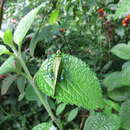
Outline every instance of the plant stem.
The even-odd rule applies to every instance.
[[[63,130],[61,123],[57,120],[52,111],[49,105],[49,104],[40,92],[37,88],[34,82],[33,78],[30,73],[21,55],[21,53],[18,53],[16,49],[14,47],[13,49],[14,53],[16,57],[17,57],[21,64],[26,74],[26,76],[28,80],[32,86],[36,94],[41,102],[45,108],[46,110],[49,114],[51,118],[56,124],[60,130]]]
[[[0,3],[0,30],[1,28],[3,16],[3,9],[5,1],[6,0],[1,0]]]

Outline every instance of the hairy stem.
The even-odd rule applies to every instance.
[[[17,57],[21,64],[23,68],[25,73],[26,73],[26,76],[28,80],[32,86],[36,94],[41,102],[45,108],[46,110],[49,114],[51,118],[56,124],[59,128],[61,130],[63,130],[61,123],[57,120],[52,111],[47,101],[46,100],[37,88],[34,82],[33,78],[30,73],[21,55],[18,51],[17,53],[17,49],[16,51],[14,47],[13,49],[14,53],[16,57]]]

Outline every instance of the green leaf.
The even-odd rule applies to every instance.
[[[16,72],[17,71],[16,68],[16,60],[14,56],[10,56],[0,67],[0,75],[7,74],[7,73]]]
[[[77,58],[73,56],[65,54],[62,54],[62,62],[63,66],[62,68],[64,72],[63,73],[63,80],[62,80],[57,83],[55,96],[52,98],[55,98],[65,103],[78,105],[88,109],[94,109],[98,108],[103,107],[104,103],[102,93],[99,82],[94,72],[92,72],[88,66],[84,62]],[[51,87],[53,84],[53,79],[49,71],[53,65],[54,61],[55,55],[52,55],[52,57],[44,61],[40,69],[35,76],[34,80],[37,85],[42,92],[50,96],[54,95],[53,94],[53,88]]]
[[[22,41],[28,31],[34,20],[37,15],[38,11],[40,10],[41,6],[40,6],[36,8],[31,11],[25,16],[24,16],[20,22],[19,23],[14,33],[14,42],[18,45],[20,46],[22,43]]]
[[[3,40],[5,44],[9,45],[12,44],[13,44],[13,40],[12,31],[9,29],[5,31]]]
[[[130,66],[127,66],[129,67],[125,67],[121,72],[122,76],[122,81],[124,85],[129,86],[130,86]]]
[[[4,45],[0,45],[0,55],[7,54],[11,54],[11,53]]]
[[[129,45],[125,44],[119,44],[115,46],[111,49],[111,52],[120,58],[125,60],[129,60],[130,58],[130,45],[128,44]]]
[[[9,75],[9,76],[5,78],[2,82],[1,89],[1,95],[2,95],[6,94],[9,88],[13,82],[17,79],[17,75]]]
[[[53,126],[54,125],[50,122],[45,122],[40,124],[39,124],[31,129],[32,130],[57,130],[57,128]]]
[[[103,82],[104,86],[108,88],[107,89],[108,91],[112,91],[113,89],[122,87],[123,86],[122,81],[122,77],[121,72],[114,72],[110,74],[103,80]]]
[[[38,32],[40,31],[36,32],[32,38],[31,42],[29,46],[31,55],[34,56],[34,53],[37,43],[43,38],[39,36],[42,36],[38,34],[41,34]]]
[[[126,65],[124,65],[123,70],[120,72],[114,72],[108,75],[103,81],[104,86],[108,88],[107,89],[108,91],[112,91],[114,89],[119,88],[125,86],[130,86],[130,78],[129,80],[130,72],[130,66],[126,67]]]
[[[84,130],[118,130],[120,127],[120,118],[116,115],[115,114],[107,115],[103,113],[97,113],[94,115],[90,115],[89,118],[88,117],[85,123]]]
[[[64,110],[66,106],[67,105],[63,103],[59,105],[56,110],[56,115],[60,115]]]
[[[120,107],[119,104],[112,101],[108,99],[106,99],[105,102],[107,105],[106,107],[108,107],[106,108],[110,107],[112,111],[112,108],[119,112],[120,111]]]
[[[26,82],[26,79],[24,77],[20,76],[17,80],[17,87],[20,93],[23,93],[24,91],[25,86]]]
[[[37,45],[37,43],[44,40],[45,42],[48,41],[46,42],[53,40],[53,36],[56,35],[60,34],[59,33],[58,28],[60,27],[56,25],[48,25],[50,26],[46,26],[41,29],[40,28],[40,32],[39,29],[33,36],[31,42],[29,46],[31,55],[33,56],[34,54],[35,49]]]
[[[126,86],[121,88],[115,89],[112,91],[108,92],[108,95],[112,100],[117,101],[123,101],[129,98],[130,96],[130,87],[128,87]]]
[[[79,108],[74,108],[76,109],[71,110],[69,113],[67,121],[69,122],[75,119],[78,114]]]
[[[123,129],[124,128],[127,130],[129,130],[130,128],[130,99],[128,99],[128,100],[123,103],[122,102],[120,113],[121,121]]]
[[[119,1],[118,7],[115,14],[115,18],[117,18],[127,15],[129,12],[130,14],[130,1],[128,0],[120,0],[120,3]]]
[[[122,65],[122,70],[130,66],[130,61],[128,61],[126,62]]]
[[[59,10],[54,10],[51,14],[49,20],[49,24],[55,24],[57,22],[59,14]]]
[[[39,101],[39,99],[36,94],[34,90],[31,85],[28,85],[25,90],[25,96],[28,101]]]

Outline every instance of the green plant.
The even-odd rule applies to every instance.
[[[124,43],[129,41],[129,27],[122,27],[117,18],[119,17],[119,12],[123,12],[120,15],[123,16],[128,9],[124,11],[122,4],[118,9],[114,8],[117,6],[118,0],[104,1],[96,0],[98,1],[66,1],[62,0],[58,1],[37,1],[35,0],[31,1],[27,0],[27,4],[25,1],[21,0],[21,3],[10,2],[5,6],[10,7],[7,11],[6,9],[4,18],[8,21],[12,18],[17,18],[16,22],[20,17],[25,15],[16,28],[14,32],[8,29],[4,33],[4,37],[0,34],[5,44],[4,46],[1,40],[0,51],[0,55],[4,55],[0,59],[1,64],[6,58],[7,60],[0,66],[0,78],[1,88],[0,101],[2,101],[0,108],[0,128],[3,129],[16,129],[24,130],[33,129],[70,129],[99,130],[104,129],[117,130],[122,128],[129,129],[129,104],[130,90],[129,86],[130,82],[129,77],[129,61],[124,64],[121,71],[119,69],[123,61],[116,59],[109,52],[110,48],[112,53],[124,60],[129,60],[129,44],[119,44],[111,49],[111,47],[117,43]],[[18,14],[18,8],[14,16],[9,12],[13,12],[14,6],[21,7],[22,11]],[[29,11],[34,7],[42,3],[44,3],[30,12]],[[60,56],[54,52],[61,50]],[[104,75],[106,76],[101,85],[100,83]],[[37,14],[37,19],[33,22],[36,16]],[[106,74],[108,72],[113,72],[110,74]],[[44,107],[40,107],[43,103]],[[118,13],[114,14],[116,10]],[[126,24],[128,25],[126,17]],[[43,109],[46,108],[47,112]],[[8,59],[6,55],[9,55]]]
[[[109,94],[108,96],[114,100],[117,101],[124,101],[124,102],[121,107],[121,120],[124,128],[129,129],[129,125],[128,124],[130,123],[129,120],[126,122],[126,118],[127,117],[127,118],[128,120],[130,118],[128,115],[128,117],[126,116],[125,116],[124,111],[125,108],[127,109],[127,107],[125,107],[124,108],[124,103],[127,106],[129,106],[129,101],[126,100],[128,100],[130,96],[129,92],[130,92],[129,90],[130,84],[129,76],[130,72],[130,62],[128,61],[124,63],[122,67],[122,70],[117,72],[113,72],[111,73],[107,76],[106,77],[103,82],[104,86],[106,86],[107,89]],[[120,58],[125,60],[129,60],[130,58],[130,53],[129,53],[130,51],[129,44],[119,44],[115,46],[111,49],[111,52]],[[127,114],[127,110],[125,111]],[[125,126],[124,124],[125,121]]]
[[[56,90],[56,96],[53,97],[55,97],[60,100],[67,103],[74,104],[84,107],[89,109],[102,108],[104,103],[103,100],[99,83],[94,73],[90,71],[89,67],[84,63],[80,60],[72,56],[64,54],[62,54],[62,61],[64,73],[63,74],[64,77],[63,82],[65,82],[60,85],[56,84],[57,85]],[[39,91],[35,85],[35,83],[23,59],[21,50],[23,38],[24,38],[38,12],[42,6],[39,6],[27,14],[20,22],[15,31],[13,37],[11,31],[7,30],[4,34],[3,40],[5,44],[9,46],[12,50],[14,52],[10,52],[4,45],[1,45],[1,55],[4,54],[9,54],[11,55],[8,60],[6,60],[4,64],[1,67],[1,74],[6,74],[11,72],[15,72],[19,75],[21,75],[28,79],[28,80],[30,84],[33,88],[40,101],[44,106],[50,115],[52,119],[57,125],[60,129],[62,129],[61,125],[58,123],[49,106],[43,95]],[[48,77],[50,74],[47,73],[49,64],[52,68],[54,57],[56,56],[52,56],[52,58],[46,60],[42,67],[41,68],[38,74],[36,74],[35,79],[38,86],[44,84],[42,85],[46,87],[46,91],[49,95],[54,96],[51,93],[51,84],[54,80]],[[5,80],[9,81],[7,82],[6,89],[4,83],[3,81],[2,93],[5,94],[7,91],[9,87],[16,78],[17,76],[16,74],[12,81],[12,74],[10,78],[9,76],[4,80],[7,81]],[[81,75],[85,75],[81,82],[78,81]],[[46,72],[45,77],[47,76],[47,79],[40,75],[44,75]],[[41,79],[43,80],[40,79],[40,83],[38,78],[43,78]],[[80,75],[79,76],[79,71],[81,71]],[[18,48],[18,50],[17,51],[16,44]],[[23,91],[21,95],[22,97],[23,95]],[[46,81],[48,84],[44,83]],[[76,63],[78,66],[75,66]],[[24,73],[22,70],[23,67]],[[79,66],[77,63],[79,62]],[[89,80],[93,79],[93,81]],[[86,91],[85,93],[82,91]],[[38,88],[42,89],[41,87]],[[76,96],[79,95],[79,97]],[[52,20],[52,15],[51,18]],[[41,70],[44,69],[46,70]],[[91,96],[94,95],[96,96]]]
[[[1,68],[4,71],[0,73],[3,74],[10,72],[17,72],[17,73],[22,75],[27,78],[31,86],[34,90],[39,99],[46,109],[50,115],[52,119],[57,125],[60,129],[62,129],[61,125],[57,122],[57,120],[53,114],[49,106],[49,105],[43,96],[39,91],[35,85],[35,84],[31,75],[27,67],[24,62],[23,57],[22,59],[21,47],[23,39],[25,36],[36,16],[41,7],[42,6],[39,6],[26,15],[20,22],[15,31],[13,37],[11,31],[7,30],[4,34],[3,40],[5,44],[9,46],[12,49],[13,53],[12,53],[3,45],[1,45],[1,54],[10,54],[12,55],[10,59],[6,61],[5,62]],[[16,60],[18,60],[20,66],[17,67],[19,67],[18,69],[14,68],[17,66]],[[12,79],[10,83],[9,82],[8,84],[8,88],[13,81]],[[24,74],[21,70],[21,68],[22,66],[25,73]],[[2,92],[5,93],[5,87],[3,87]],[[14,43],[15,43],[18,47],[18,51],[16,48],[14,44]],[[7,80],[9,81],[9,79],[5,79]],[[7,87],[6,90],[7,92]],[[31,21],[30,19],[31,17]],[[24,30],[23,28],[24,26]],[[13,44],[13,40],[14,42]],[[4,84],[3,86],[5,86]]]

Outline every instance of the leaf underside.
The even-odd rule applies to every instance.
[[[65,103],[78,105],[88,109],[94,109],[98,108],[103,107],[104,104],[100,86],[99,82],[95,75],[95,73],[90,70],[90,69],[84,62],[77,58],[76,57],[65,54],[62,54],[62,62],[64,71],[63,75],[64,79],[58,82],[56,88],[56,93],[54,97],[52,98],[55,98]],[[44,61],[40,69],[35,76],[34,80],[35,80],[36,85],[38,86],[41,91],[50,96],[52,96],[53,92],[53,88],[51,87],[53,83],[53,80],[48,73],[48,67],[52,65],[53,64],[55,55],[52,56],[52,57]]]
[[[21,45],[23,39],[28,31],[34,20],[37,14],[41,7],[42,6],[40,6],[36,8],[31,11],[25,16],[24,16],[20,22],[19,23],[14,33],[14,41],[17,45]]]

